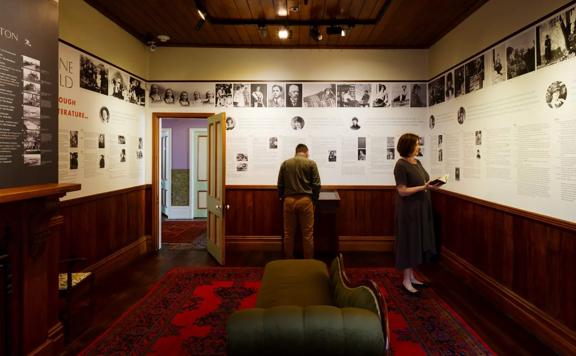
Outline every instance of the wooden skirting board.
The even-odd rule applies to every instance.
[[[141,237],[137,240],[126,246],[118,250],[112,254],[102,259],[86,268],[85,271],[89,271],[93,272],[96,279],[112,272],[117,271],[127,264],[141,256],[151,252],[151,235],[147,235]]]
[[[544,312],[525,300],[515,293],[502,285],[475,267],[446,248],[442,248],[442,262],[448,269],[456,274],[461,276],[474,288],[482,293],[502,310],[545,342],[552,348],[560,354],[576,354],[576,333],[560,322],[554,319]]]
[[[282,251],[282,237],[278,235],[274,236],[236,236],[226,236],[226,242],[227,248],[231,251]],[[339,249],[341,252],[350,251],[393,251],[394,236],[339,236]]]

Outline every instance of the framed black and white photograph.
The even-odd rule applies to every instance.
[[[417,157],[423,157],[424,155],[424,149],[423,147],[419,147],[418,150]]]
[[[431,106],[445,102],[445,76],[441,76],[428,84],[428,105]]]
[[[336,91],[337,93],[336,84],[330,83],[303,83],[303,107],[337,107]]]
[[[23,66],[21,67],[28,69],[36,71],[40,71],[40,60],[30,57],[23,55],[22,54]]]
[[[511,79],[533,71],[535,70],[535,28],[530,28],[530,29],[514,37],[506,42],[507,64],[507,79]]]
[[[374,85],[374,92],[373,96],[372,107],[391,107],[391,95],[390,91],[389,84],[385,83],[379,83]]]
[[[70,169],[73,170],[79,169],[78,168],[79,165],[78,152],[70,152]]]
[[[233,106],[232,93],[232,84],[226,83],[219,83],[215,85],[215,107],[229,107]]]
[[[460,107],[457,112],[457,120],[458,124],[462,125],[464,123],[466,116],[466,112],[464,108],[465,107]]]
[[[277,149],[278,147],[278,137],[269,137],[269,149]]]
[[[366,149],[364,148],[362,149],[358,149],[358,161],[365,161],[366,159]]]
[[[23,118],[23,120],[24,128],[27,130],[40,130],[40,118]]]
[[[104,154],[100,154],[99,159],[99,167],[100,169],[105,168],[105,156]]]
[[[438,135],[437,139],[438,147],[439,148],[441,148],[443,143],[443,135]]]
[[[358,148],[361,149],[365,149],[366,147],[366,137],[358,137]]]
[[[336,162],[337,160],[337,151],[335,150],[329,150],[328,153],[328,162]]]
[[[163,99],[160,93],[160,88],[158,84],[151,84],[149,91],[149,95],[150,103],[153,104],[160,103],[164,100]]]
[[[175,94],[173,89],[171,88],[166,88],[163,93],[162,97],[162,101],[166,104],[175,104],[176,102]]]
[[[123,149],[121,149],[120,156],[120,162],[123,163],[121,162],[126,162],[126,151],[123,147]]]
[[[429,118],[429,127],[430,129],[434,129],[435,125],[435,119],[434,115],[431,115]]]
[[[244,172],[248,170],[248,163],[244,162],[239,162],[236,167],[236,171],[240,172]]]
[[[410,106],[410,98],[409,87],[407,83],[393,83],[391,88],[392,94],[392,107],[397,107]]]
[[[116,71],[112,76],[111,82],[112,84],[112,89],[110,95],[118,99],[122,100],[129,101],[130,97],[129,96],[129,88],[128,79],[124,77],[120,71]]]
[[[105,134],[101,133],[100,133],[98,137],[98,148],[101,149],[105,148]]]
[[[300,83],[288,83],[285,85],[286,91],[286,107],[302,107],[302,84]]]
[[[129,90],[128,97],[129,95],[129,101],[134,104],[137,104],[141,106],[145,106],[145,89],[142,82],[136,78],[130,77],[129,80],[130,85]]]
[[[393,148],[387,148],[386,155],[386,160],[394,160],[395,158],[395,149]]]
[[[40,84],[24,80],[23,83],[23,91],[26,93],[30,93],[38,95],[40,94]]]
[[[481,158],[481,154],[480,149],[476,149],[476,156],[475,154],[476,159],[480,160]]]
[[[109,123],[110,119],[110,113],[109,109],[105,106],[102,106],[99,111],[99,116],[102,123]]]
[[[475,145],[482,145],[482,132],[481,130],[477,130],[476,132],[475,130]]]
[[[118,144],[122,144],[122,145],[126,144],[126,140],[124,135],[118,135]]]
[[[359,121],[357,117],[353,117],[351,120],[351,124],[350,129],[354,130],[358,130],[362,127],[359,125]]]
[[[37,107],[40,107],[40,95],[29,93],[23,93],[23,104],[25,105]]]
[[[109,69],[104,64],[94,60],[90,57],[81,54],[80,59],[80,87],[92,91],[102,94],[107,95],[109,94]]]
[[[425,83],[415,83],[411,85],[411,89],[410,104],[411,107],[426,107],[427,105],[427,87]]]
[[[139,150],[143,149],[143,139],[142,137],[138,137],[138,148]]]
[[[547,102],[548,107],[553,108],[559,108],[563,105],[567,98],[568,93],[566,84],[560,81],[555,81],[549,85],[546,91],[545,98],[546,104]]]
[[[337,107],[370,107],[370,101],[372,89],[370,84],[358,83],[360,84],[337,84]]]
[[[26,118],[40,118],[40,107],[36,106],[23,105],[23,116]]]
[[[285,107],[285,102],[286,98],[285,94],[284,85],[283,83],[273,83],[268,85],[268,96],[267,94],[268,102],[268,107]]]
[[[461,66],[455,69],[454,73],[455,97],[458,97],[465,94],[465,76],[464,71],[465,73],[464,65]]]
[[[294,130],[301,130],[304,128],[305,124],[305,123],[304,119],[300,116],[296,116],[291,119],[291,128]]]
[[[71,148],[78,148],[78,131],[76,130],[70,130],[69,133],[69,143]]]
[[[455,179],[456,181],[460,181],[460,169],[459,167],[455,167]]]
[[[489,84],[496,84],[505,81],[507,76],[506,73],[506,55],[505,46],[506,45],[502,44],[491,49],[486,55],[485,61],[487,73],[491,83]]]
[[[575,7],[571,7],[546,20],[536,27],[537,59],[537,66],[538,68],[547,66],[564,60],[573,57],[576,53],[576,42],[574,39],[576,36],[576,27],[571,23],[576,15]]]
[[[227,117],[226,120],[226,130],[232,130],[234,129],[236,124],[234,119],[231,117]]]
[[[23,163],[27,166],[36,166],[41,165],[40,136],[41,134],[39,129],[30,129],[26,126],[24,126],[22,141],[24,150],[23,159]]]
[[[438,162],[442,162],[443,160],[443,149],[438,149],[438,154],[437,158]]]
[[[179,92],[178,99],[177,101],[179,105],[183,107],[187,107],[190,106],[190,100],[188,92],[189,91],[183,90]]]
[[[454,75],[452,71],[451,71],[446,74],[445,78],[445,101],[448,101],[455,97],[455,96]]]
[[[476,58],[472,60],[465,64],[465,90],[466,94],[478,90],[482,89],[484,86],[484,80],[485,76],[484,67],[484,57],[485,56],[481,55]]]
[[[251,100],[250,83],[234,83],[233,86],[233,107],[251,107]]]
[[[242,162],[240,161],[248,161],[248,155],[244,153],[237,153],[236,156],[236,161]]]
[[[25,68],[23,68],[23,79],[27,81],[36,83],[40,83],[40,72],[38,71],[33,70]]]
[[[251,84],[250,90],[251,92],[251,106],[254,107],[266,107],[267,105],[267,84],[263,83],[258,83],[254,84]]]

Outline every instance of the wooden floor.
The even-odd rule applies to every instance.
[[[100,334],[130,306],[144,296],[147,290],[171,268],[179,266],[217,266],[216,262],[204,251],[188,249],[162,249],[159,253],[141,258],[112,276],[96,281],[95,311],[97,311],[92,324],[85,332],[67,345],[65,354],[73,355],[78,353]],[[503,355],[554,355],[553,351],[506,316],[499,312],[474,291],[462,283],[439,264],[432,264],[421,267],[420,271],[429,281],[434,290],[455,310],[461,315],[464,319],[496,353]],[[389,253],[355,253],[344,253],[345,265],[349,267],[393,267],[393,256]],[[263,266],[266,262],[282,257],[276,253],[265,253],[259,252],[228,253],[227,258],[227,266]]]

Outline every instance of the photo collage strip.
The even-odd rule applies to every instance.
[[[22,54],[23,88],[23,134],[22,138],[23,142],[23,161],[26,166],[41,166],[41,149],[40,145],[41,139],[41,117],[40,102],[41,88],[40,65],[40,61]]]
[[[534,27],[529,28],[517,35],[506,40],[467,62],[441,75],[428,83],[428,106],[432,106],[504,81],[509,80],[563,61],[576,56],[576,23],[571,21],[576,15],[576,8],[572,6],[551,16]],[[549,107],[556,108],[562,106],[567,96],[567,85],[560,81],[554,81],[548,88],[545,99]]]
[[[186,89],[178,91],[168,83],[154,83],[150,85],[149,100],[151,105],[173,105],[183,107],[195,107],[282,108],[298,107],[311,108],[338,108],[351,107],[355,108],[400,107],[426,107],[427,88],[425,83],[407,83],[403,82],[371,83],[276,82],[246,83],[221,83],[191,82]]]
[[[137,78],[128,75],[112,66],[106,65],[89,56],[80,55],[80,87],[95,92],[108,96],[111,96],[124,101],[141,106],[145,106],[146,93],[145,82]]]

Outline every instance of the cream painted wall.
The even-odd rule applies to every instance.
[[[279,80],[337,80],[341,81],[352,80],[428,80],[427,50],[338,50],[304,49],[241,49],[219,48],[177,48],[165,47],[153,52],[150,57],[150,79],[159,81],[168,80],[264,80],[268,81]]]
[[[429,49],[429,70],[430,78],[455,65],[478,52],[483,50],[525,26],[570,2],[569,0],[490,0],[453,30]]]
[[[143,78],[148,79],[148,69],[149,51],[142,43],[90,6],[84,0],[59,0],[59,38],[108,61],[117,66]]]

